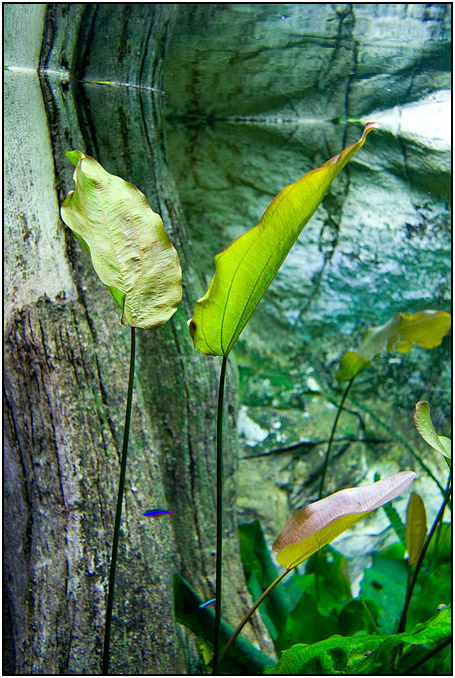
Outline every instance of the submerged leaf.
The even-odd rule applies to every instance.
[[[396,350],[402,353],[408,353],[414,343],[425,349],[430,349],[440,345],[443,339],[450,329],[451,325],[451,315],[447,312],[431,310],[425,310],[414,314],[402,313],[397,313],[384,325],[368,329],[364,335],[362,342],[358,350],[347,352],[342,356],[340,368],[334,375],[340,381],[351,379],[364,370],[373,359],[377,355],[386,347],[389,353],[395,345]]]
[[[76,168],[73,176],[77,188],[68,194],[61,208],[62,219],[75,234],[90,257],[97,274],[110,291],[123,313],[122,324],[149,329],[163,325],[176,311],[182,296],[181,271],[177,254],[164,229],[161,217],[152,211],[145,197],[135,186],[108,172],[94,159],[78,151],[71,151],[66,154]]]
[[[309,172],[296,182],[284,188],[274,199],[265,212],[258,225],[238,238],[225,250],[215,257],[216,271],[205,296],[198,300],[195,306],[193,317],[188,324],[195,348],[206,354],[227,356],[293,245],[323,199],[331,183],[357,151],[362,147],[369,132],[376,127],[375,123],[367,123],[360,140],[318,168]]]
[[[426,401],[419,401],[416,405],[414,415],[414,422],[417,429],[422,438],[434,449],[451,460],[451,443],[450,439],[444,436],[438,436],[436,433],[431,420],[429,403]]]
[[[426,513],[423,501],[419,495],[413,492],[411,496],[408,504],[406,520],[406,546],[409,557],[408,561],[410,566],[415,565],[419,558],[425,541],[427,530],[427,524]]]
[[[376,509],[405,492],[411,486],[417,474],[412,471],[404,471],[392,475],[367,486],[342,490],[326,498],[310,504],[302,508],[293,516],[287,520],[273,546],[273,550],[277,553],[277,562],[288,569],[298,566],[313,554]]]

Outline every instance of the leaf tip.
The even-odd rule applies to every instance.
[[[86,157],[84,153],[83,153],[79,151],[75,150],[73,151],[66,151],[65,154],[70,161],[71,161],[74,166],[77,166],[79,162],[82,158]]]

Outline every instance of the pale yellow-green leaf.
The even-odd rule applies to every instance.
[[[451,440],[444,436],[438,436],[436,433],[431,420],[430,411],[430,404],[426,401],[420,401],[415,405],[414,419],[415,425],[420,435],[432,448],[451,460],[452,455],[451,448]]]
[[[351,379],[368,366],[369,362],[385,348],[390,352],[394,346],[401,353],[408,353],[414,343],[425,349],[431,349],[441,344],[443,339],[451,328],[451,316],[448,312],[433,310],[425,310],[414,314],[402,313],[397,313],[384,325],[371,328],[367,330],[357,351],[351,351],[343,355],[340,368],[335,374],[336,378],[340,381]]]
[[[413,492],[410,498],[407,509],[405,534],[409,565],[412,566],[416,564],[420,555],[425,541],[427,530],[427,524],[426,513],[423,501],[419,495]]]
[[[340,363],[340,368],[335,373],[336,379],[340,381],[350,379],[354,376],[356,376],[364,370],[370,365],[371,361],[362,358],[354,351],[348,351],[342,357]]]
[[[287,520],[273,546],[273,550],[277,553],[277,562],[287,569],[291,569],[299,565],[321,548],[330,542],[376,509],[402,494],[410,487],[416,477],[416,473],[412,471],[404,471],[392,475],[367,486],[342,490],[326,498],[310,504],[304,507]]]
[[[135,186],[108,172],[94,159],[78,151],[71,151],[66,154],[76,167],[74,174],[75,190],[69,193],[61,208],[62,219],[76,235],[85,249],[90,255],[94,268],[101,280],[108,288],[122,311],[122,324],[149,329],[163,325],[174,314],[182,297],[181,270],[177,254],[164,229],[161,217],[152,211],[145,197]]]
[[[323,199],[331,183],[358,150],[362,147],[369,132],[376,127],[375,123],[368,123],[359,141],[325,163],[319,168],[309,172],[296,182],[284,188],[274,199],[265,212],[258,225],[239,237],[225,250],[215,257],[216,270],[205,295],[197,301],[189,327],[194,346],[202,352],[211,355],[228,355],[236,341],[302,230],[312,216]]]

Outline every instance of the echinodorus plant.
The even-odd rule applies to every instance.
[[[151,329],[164,325],[176,311],[182,297],[181,270],[177,253],[164,229],[161,217],[152,210],[143,194],[135,186],[108,172],[94,159],[79,151],[71,151],[66,154],[76,168],[74,174],[75,190],[70,192],[61,207],[61,216],[66,225],[72,230],[91,259],[95,271],[111,293],[122,312],[121,323],[131,327],[131,344],[124,431],[119,482],[110,567],[102,667],[102,673],[107,675],[109,668],[111,623],[119,536],[126,471],[135,365],[136,328]]]
[[[196,302],[189,328],[195,347],[205,354],[222,357],[217,419],[217,533],[216,556],[216,601],[214,643],[213,674],[217,674],[221,622],[223,486],[222,432],[223,396],[228,355],[260,301],[303,229],[317,209],[335,178],[364,143],[369,132],[376,127],[376,123],[367,123],[359,141],[326,162],[320,167],[309,172],[296,182],[285,187],[273,200],[256,226],[238,238],[225,250],[215,257],[215,274],[205,295]]]

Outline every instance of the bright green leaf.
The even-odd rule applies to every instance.
[[[371,361],[386,347],[389,352],[395,346],[396,350],[402,353],[408,353],[414,343],[425,349],[430,349],[440,345],[445,335],[449,332],[451,325],[451,314],[442,311],[426,310],[414,314],[402,313],[397,313],[384,325],[368,329],[365,334],[358,350],[345,353],[342,358],[340,368],[334,375],[339,381],[348,380],[354,377],[366,368]]]
[[[302,230],[312,216],[323,199],[331,183],[357,151],[362,147],[369,132],[376,127],[375,123],[368,123],[359,141],[325,163],[319,168],[309,172],[296,182],[284,188],[270,204],[258,225],[238,238],[225,250],[215,257],[216,270],[205,296],[197,301],[189,327],[194,346],[202,352],[211,355],[228,355],[233,346]]]
[[[450,667],[450,647],[445,648],[449,655],[449,662],[445,651],[431,657],[432,653],[450,640],[452,635],[451,622],[451,609],[447,608],[424,624],[420,624],[409,633],[390,635],[367,635],[348,637],[336,635],[314,644],[297,644],[282,653],[279,663],[264,670],[267,675],[409,675],[409,670],[421,662],[421,668],[432,662],[433,670],[431,674],[417,670],[417,674],[432,675],[448,675],[440,669],[446,666]]]
[[[367,486],[342,490],[326,498],[310,504],[302,508],[293,516],[287,520],[273,546],[273,550],[277,553],[277,562],[288,569],[298,566],[314,553],[365,517],[371,512],[400,495],[410,487],[416,476],[414,471],[404,471],[392,475]]]
[[[108,288],[122,311],[122,324],[149,329],[163,325],[174,313],[182,297],[181,272],[177,254],[164,229],[160,216],[152,211],[145,197],[135,186],[108,172],[94,159],[78,151],[71,151],[66,154],[76,167],[73,177],[76,185],[75,190],[69,193],[61,208],[62,219],[76,235],[84,248],[90,255],[95,270],[102,281]]]
[[[401,543],[405,546],[406,542],[405,537],[405,527],[398,513],[393,504],[386,504],[383,509],[389,519],[390,523]]]
[[[426,401],[420,401],[415,405],[414,422],[417,429],[422,438],[434,449],[451,460],[451,441],[446,437],[437,435],[434,428],[431,420],[429,403]]]
[[[409,557],[408,561],[410,566],[415,565],[419,558],[425,541],[427,530],[427,524],[426,513],[423,501],[419,495],[413,492],[411,496],[408,504],[406,520],[406,545]]]

